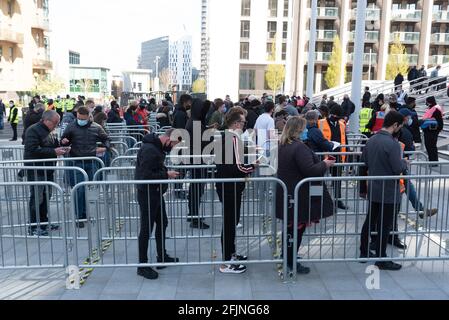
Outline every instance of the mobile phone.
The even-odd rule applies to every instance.
[[[328,155],[328,160],[332,161],[336,161],[336,158],[335,157],[330,155],[329,157]]]

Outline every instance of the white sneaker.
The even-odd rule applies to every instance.
[[[246,272],[247,269],[246,266],[242,265],[236,265],[232,264],[234,265],[222,265],[220,268],[220,273],[227,274],[241,274],[245,272]]]
[[[243,228],[243,224],[241,223],[240,223],[235,227],[238,229],[242,229]]]

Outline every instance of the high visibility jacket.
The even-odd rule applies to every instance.
[[[10,113],[8,118],[8,122],[12,123],[10,124],[16,124],[16,126],[19,122],[19,111],[17,107],[15,106],[10,109]],[[14,116],[15,112],[17,114]]]
[[[63,110],[64,108],[64,107],[61,101],[57,102],[59,101],[55,101],[54,103],[56,110]]]
[[[374,110],[370,108],[362,108],[360,112],[360,120],[359,125],[360,123],[360,132],[363,133],[370,133],[371,131],[370,129],[366,128],[366,127],[371,119],[373,114]]]
[[[323,119],[318,122],[318,127],[322,132],[325,139],[329,141],[332,141],[332,131],[328,122],[327,119]],[[343,119],[339,121],[340,129],[340,135],[341,139],[340,143],[343,145],[346,144],[346,124]],[[347,150],[344,146],[342,149],[341,147],[341,152],[345,153]],[[342,156],[342,163],[346,162],[346,156]]]
[[[75,105],[74,101],[70,99],[69,99],[67,100],[66,101],[66,112],[72,112]]]
[[[400,193],[403,194],[406,192],[405,181],[406,180],[402,179],[400,181]],[[399,143],[400,145],[402,150],[402,154],[404,154],[405,150],[405,146],[406,147],[404,143],[400,142]]]
[[[386,114],[385,112],[381,111],[380,111],[376,113],[376,119],[375,124],[372,130],[373,133],[377,133],[382,129],[384,122]]]

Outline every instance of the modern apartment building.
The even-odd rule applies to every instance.
[[[449,62],[449,13],[447,0],[367,0],[368,5],[366,15],[366,24],[363,75],[365,80],[381,80],[385,79],[387,64],[392,43],[398,38],[405,47],[410,67],[416,65],[430,67],[440,64]],[[356,24],[357,0],[342,1],[336,0],[318,0],[318,7],[315,78],[315,91],[319,91],[327,88],[324,80],[333,47],[333,40],[336,35],[340,36],[343,54],[343,68],[347,69],[347,79],[341,79],[342,85],[345,80],[351,80],[354,45],[354,37]],[[293,73],[290,79],[290,83],[286,85],[287,91],[291,93],[301,94],[305,91],[309,41],[311,9],[311,0],[295,0],[292,57],[292,65]]]
[[[235,99],[252,94],[261,95],[266,92],[272,92],[265,80],[268,64],[280,64],[286,67],[288,78],[290,73],[290,50],[292,43],[293,7],[294,0],[232,0],[226,1],[208,0],[207,5],[207,33],[202,39],[208,39],[207,50],[203,50],[203,60],[208,62],[207,71],[207,85],[209,98],[223,97],[228,94]],[[275,44],[275,55],[272,61],[271,56],[273,44]]]
[[[50,60],[50,43],[48,33],[50,31],[48,14],[49,14],[48,0],[29,0],[25,1],[13,0],[0,0],[0,95],[4,98],[16,98],[16,92],[30,91],[34,84],[36,75],[49,75],[52,69],[52,63]]]
[[[155,39],[142,43],[142,49],[138,68],[154,70],[156,77],[159,76],[164,69],[168,69],[170,73],[170,84],[178,86],[179,90],[190,90],[192,83],[192,36],[185,35],[177,38],[171,37],[163,37]],[[158,63],[156,66],[156,59],[158,57]]]

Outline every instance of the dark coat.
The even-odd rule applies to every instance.
[[[144,137],[142,146],[138,153],[135,175],[135,180],[143,180],[147,181],[152,180],[168,180],[168,171],[165,165],[165,160],[166,156],[163,150],[162,143],[156,134],[149,134]],[[147,187],[150,191],[150,192],[159,194],[161,190],[159,185],[150,185],[149,187],[144,185],[138,185],[137,189],[141,191],[146,190]],[[162,185],[162,192],[165,193],[167,189],[167,185]]]
[[[308,139],[307,143],[310,148],[315,152],[332,152],[334,148],[334,144],[325,139],[323,134],[321,130],[315,125],[313,126],[308,126]]]
[[[176,109],[173,116],[174,117],[173,122],[173,128],[178,129],[185,129],[187,124],[188,118],[188,116],[185,108],[181,106],[177,105]]]
[[[404,76],[403,78],[402,74],[398,74],[395,79],[394,81],[394,85],[397,86],[403,85],[402,84],[404,81]]]
[[[245,110],[249,113],[248,114],[246,118],[247,122],[247,129],[254,129],[256,123],[259,116],[259,115],[253,108],[249,108]]]
[[[416,151],[416,149],[414,145],[413,135],[409,126],[404,126],[401,130],[399,141],[403,143],[405,146],[405,152],[411,152]]]
[[[22,144],[25,145],[26,132],[28,128],[29,128],[34,125],[34,124],[39,123],[42,118],[43,112],[43,110],[38,111],[40,112],[36,112],[33,110],[29,110],[25,116],[23,123],[24,124],[24,128],[22,138],[23,141]]]
[[[296,187],[302,180],[313,177],[323,177],[327,170],[326,164],[320,161],[313,151],[300,141],[296,141],[289,145],[282,145],[279,149],[279,159],[278,178],[286,184],[288,195],[288,222],[292,222],[294,215],[294,204],[290,202],[294,197],[294,192]],[[310,190],[310,186],[308,183],[299,189],[299,209],[298,224],[311,223],[332,216],[334,212],[333,202],[328,191],[326,186],[321,183],[313,183],[313,187],[323,187],[323,196],[314,196],[309,198]],[[284,195],[282,187],[278,185],[276,196],[276,214],[277,218],[283,220],[283,215]]]
[[[344,100],[341,105],[342,109],[343,107],[344,115],[349,118],[355,111],[355,105],[349,98],[348,100]]]
[[[26,133],[25,145],[24,150],[24,160],[50,159],[57,158],[57,155],[55,151],[60,145],[55,133],[51,133],[48,128],[42,122],[38,122],[40,123],[35,124],[28,129]],[[37,162],[33,165],[38,166],[53,166],[57,164],[52,162],[48,163],[39,163]]]
[[[123,123],[123,119],[120,117],[120,113],[117,111],[113,109],[111,109],[108,114],[107,124],[108,123]]]
[[[101,142],[106,148],[110,149],[110,140],[108,136],[104,130],[101,126],[95,123],[91,122],[87,125],[83,127],[79,126],[77,122],[75,122],[68,125],[63,134],[60,140],[68,139],[71,146],[70,157],[95,157],[96,155],[97,143]]]

